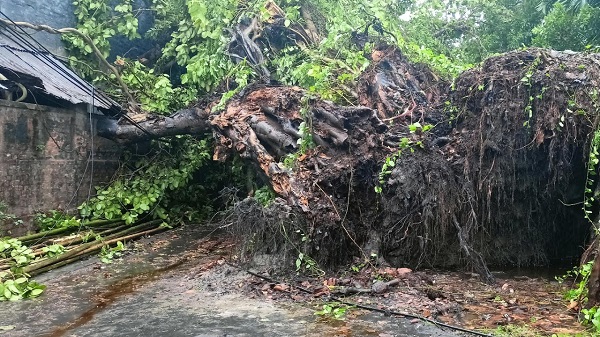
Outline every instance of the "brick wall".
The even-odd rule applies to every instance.
[[[83,107],[79,106],[66,109],[11,102],[0,100],[0,200],[9,206],[9,212],[26,219],[37,211],[55,209],[73,210],[88,197],[91,177],[93,179],[92,186],[109,181],[118,165],[120,149],[114,142],[95,136],[91,138],[90,127],[90,117]],[[92,125],[100,118],[104,117],[93,114]],[[90,156],[93,142],[93,161]],[[4,227],[5,232],[14,230]],[[28,230],[24,228],[16,231],[21,232]]]

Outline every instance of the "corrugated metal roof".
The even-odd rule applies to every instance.
[[[75,104],[83,103],[92,104],[99,109],[111,110],[113,115],[121,111],[120,105],[104,94],[94,89],[92,85],[84,80],[36,42],[30,36],[0,22],[0,66],[9,72],[28,75],[41,80],[41,89],[46,93]],[[92,94],[95,95],[92,101]]]

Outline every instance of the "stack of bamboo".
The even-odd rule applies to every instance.
[[[168,228],[161,225],[164,220],[157,220],[128,224],[121,220],[96,220],[83,223],[78,227],[66,227],[41,232],[16,238],[31,249],[36,259],[23,268],[23,272],[33,276],[71,263],[98,252],[105,246],[115,245],[117,242],[135,239],[146,235],[155,234]],[[57,256],[51,257],[45,256],[44,247],[59,244],[66,248],[65,252]],[[0,259],[0,271],[9,269],[14,266],[11,258]]]

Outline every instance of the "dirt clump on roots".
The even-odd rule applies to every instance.
[[[451,84],[440,79],[424,66],[411,64],[397,49],[380,48],[371,55],[372,64],[357,84],[359,106],[340,106],[314,97],[299,88],[262,86],[251,89],[231,101],[224,112],[212,119],[222,155],[235,153],[257,166],[264,182],[272,187],[279,199],[267,207],[246,207],[237,209],[238,222],[232,229],[253,243],[244,247],[272,253],[284,252],[294,260],[301,253],[324,267],[371,257],[372,253],[395,267],[471,267],[487,281],[493,280],[487,266],[537,266],[573,262],[580,256],[589,239],[590,225],[582,210],[586,182],[588,154],[598,120],[599,55],[532,49],[512,52],[487,59],[481,66],[465,72]],[[299,149],[303,135],[297,132],[302,122],[310,124],[314,146],[300,154]],[[292,168],[282,164],[290,154],[297,154]],[[381,187],[381,193],[375,193],[375,186]]]

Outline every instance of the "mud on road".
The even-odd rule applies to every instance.
[[[271,298],[248,296],[247,287],[252,276],[225,263],[234,248],[233,242],[223,235],[216,235],[197,227],[187,227],[157,235],[127,244],[127,256],[110,264],[103,264],[95,257],[35,277],[37,281],[47,285],[47,291],[39,298],[25,301],[0,303],[0,324],[5,330],[0,330],[0,336],[26,337],[37,336],[51,337],[118,336],[122,337],[133,336],[383,336],[459,336],[427,324],[355,310],[343,320],[326,320],[314,315],[317,306],[323,305],[321,301],[277,301]]]

